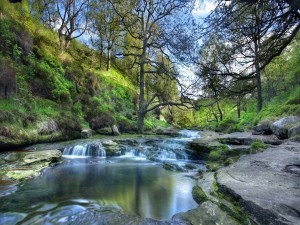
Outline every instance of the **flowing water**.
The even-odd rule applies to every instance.
[[[86,210],[118,212],[161,220],[169,220],[174,214],[198,207],[191,195],[192,187],[196,185],[196,180],[189,178],[191,174],[204,167],[201,160],[192,159],[186,147],[186,143],[192,138],[199,137],[191,131],[192,136],[186,131],[181,138],[173,138],[161,140],[152,140],[142,141],[137,144],[131,144],[125,143],[114,146],[114,151],[118,156],[107,157],[105,149],[101,143],[95,144],[80,144],[64,147],[63,152],[64,159],[62,163],[46,169],[42,175],[19,186],[14,193],[0,198],[0,224],[14,224],[18,223],[25,224],[72,224],[72,216]],[[165,162],[170,162],[183,166],[187,164],[195,164],[195,170],[182,173],[165,170],[161,165]]]

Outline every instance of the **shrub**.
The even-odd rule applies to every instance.
[[[265,149],[267,148],[267,147],[264,142],[263,142],[259,140],[255,141],[254,140],[251,144],[250,149],[250,153],[253,154],[258,153],[256,152],[261,152]]]
[[[229,147],[227,145],[223,144],[218,146],[217,146],[216,150],[210,151],[209,158],[209,160],[214,161],[224,160],[226,157],[228,153],[229,149]]]
[[[209,160],[213,161],[217,161],[221,159],[222,155],[222,151],[218,150],[214,151],[211,151],[209,154]]]

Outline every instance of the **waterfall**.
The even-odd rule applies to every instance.
[[[82,156],[99,157],[104,158],[106,157],[106,153],[105,150],[101,144],[82,144],[80,145],[73,146],[65,148],[64,147],[63,154],[65,156]]]
[[[126,157],[135,157],[146,158],[146,155],[141,152],[140,150],[132,148],[128,148],[126,145],[126,149],[125,152],[123,156]]]
[[[192,138],[200,138],[200,135],[198,131],[187,130],[183,130],[179,132],[183,137]]]

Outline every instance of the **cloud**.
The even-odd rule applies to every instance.
[[[196,0],[193,11],[192,12],[194,16],[202,17],[206,17],[211,12],[215,9],[216,5],[215,1],[211,0]]]

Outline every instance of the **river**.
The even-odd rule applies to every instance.
[[[183,131],[182,137],[161,139],[140,139],[136,141],[115,141],[116,145],[110,145],[110,149],[114,149],[114,156],[107,155],[107,146],[99,141],[84,142],[78,141],[61,149],[63,153],[63,161],[44,170],[42,175],[19,185],[13,193],[0,198],[0,224],[73,224],[77,214],[86,210],[114,212],[150,218],[158,220],[170,220],[174,214],[198,207],[191,195],[192,189],[196,184],[196,180],[191,177],[196,174],[198,169],[204,169],[204,162],[200,159],[195,158],[191,152],[187,149],[186,144],[193,138],[198,137],[197,132]],[[170,171],[163,168],[164,162],[184,169],[183,172]]]

